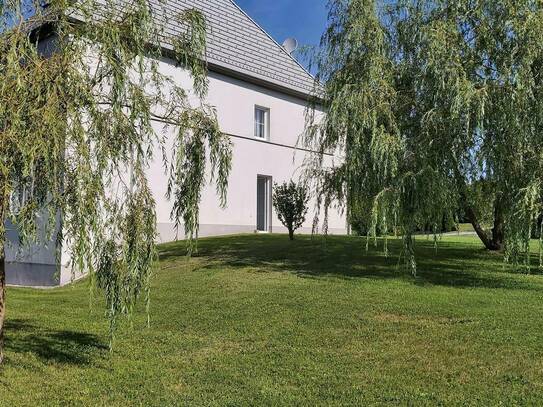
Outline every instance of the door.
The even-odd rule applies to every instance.
[[[266,232],[270,232],[271,202],[271,177],[267,176],[260,176],[260,174],[257,178],[257,231]]]

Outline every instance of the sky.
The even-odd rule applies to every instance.
[[[328,0],[235,0],[240,7],[248,14],[280,44],[288,37],[292,37],[296,38],[301,46],[307,46],[318,45],[321,36],[326,27],[327,15],[326,4]]]

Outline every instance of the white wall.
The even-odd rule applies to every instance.
[[[223,75],[211,72],[209,76],[209,90],[207,102],[216,108],[221,130],[230,135],[233,146],[233,165],[229,183],[227,208],[220,209],[214,186],[207,186],[203,194],[201,209],[201,236],[245,232],[253,232],[256,228],[257,186],[257,175],[271,176],[274,182],[281,182],[299,178],[303,161],[307,153],[301,150],[296,150],[296,144],[305,127],[305,114],[306,104],[303,100]],[[157,205],[158,223],[162,241],[174,240],[176,236],[173,231],[170,217],[171,203],[165,199],[166,187],[166,179],[163,172],[162,164],[159,159],[150,169],[150,178],[157,181],[152,183]],[[254,138],[254,109],[255,105],[270,108],[270,141],[264,141]],[[165,60],[161,62],[161,70],[175,78],[177,83],[190,88],[190,78],[187,73]],[[329,216],[329,233],[346,233],[346,219],[336,210],[331,210]],[[311,200],[308,216],[301,232],[310,233],[312,228],[315,201]],[[287,232],[273,212],[272,221],[272,232]],[[331,156],[329,160],[331,166],[336,159]]]
[[[200,236],[254,232],[256,228],[257,194],[257,175],[271,176],[274,182],[281,182],[299,178],[303,161],[307,153],[295,148],[298,138],[304,129],[306,104],[303,100],[216,73],[211,72],[209,76],[209,91],[207,103],[215,107],[222,131],[230,135],[233,146],[233,165],[229,183],[227,207],[221,210],[214,185],[208,185],[203,192],[200,215]],[[63,246],[61,265],[56,264],[56,250],[54,242],[49,242],[47,247],[34,247],[21,256],[15,256],[17,249],[15,233],[12,237],[14,247],[9,257],[14,263],[8,267],[8,276],[13,284],[30,285],[46,285],[70,282],[72,275],[69,266],[69,249]],[[154,160],[147,172],[157,205],[157,220],[161,242],[171,241],[177,238],[170,216],[172,205],[166,198],[167,182],[160,150],[156,148]],[[254,138],[254,105],[270,108],[270,140],[264,141]],[[192,83],[186,71],[176,67],[167,59],[160,62],[160,69],[174,78],[176,82],[189,90]],[[329,233],[346,233],[346,218],[334,209],[329,212]],[[312,228],[314,200],[312,200],[306,221],[299,233],[310,233]],[[273,213],[271,223],[272,231],[285,233],[285,229]],[[156,122],[156,132],[162,132],[163,124]],[[329,164],[333,165],[336,159],[330,155]],[[173,139],[170,134],[168,141],[170,145]],[[183,231],[180,232],[179,238],[183,238]],[[192,102],[199,103],[195,97]]]

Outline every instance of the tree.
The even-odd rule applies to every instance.
[[[168,16],[157,3],[135,0],[120,7],[117,0],[72,2],[68,0],[37,1],[33,3],[11,0],[0,5],[0,362],[3,358],[4,321],[6,305],[5,286],[5,225],[8,220],[17,227],[23,243],[35,241],[41,230],[70,248],[73,268],[90,274],[92,282],[104,292],[112,336],[119,315],[130,313],[137,299],[143,295],[149,305],[149,282],[157,253],[155,246],[156,231],[155,204],[146,174],[146,168],[154,157],[153,151],[159,151],[167,169],[169,192],[173,205],[172,216],[178,226],[183,223],[188,239],[196,238],[198,230],[198,210],[208,156],[220,200],[224,206],[231,161],[231,143],[219,129],[214,110],[204,103],[207,87],[205,58],[206,26],[203,16],[195,10],[188,10],[176,16]],[[160,59],[170,57],[193,76],[193,93],[201,100],[196,105],[189,103],[188,92],[160,70]],[[165,24],[156,22],[155,15],[173,19],[185,31],[174,38],[163,30]],[[166,146],[162,128],[174,134],[173,153]],[[40,41],[52,32],[53,51],[49,53]],[[56,228],[60,214],[62,227]]]
[[[504,250],[507,259],[516,261],[522,253],[528,262],[530,229],[541,210],[543,171],[543,22],[543,4],[531,0],[507,1],[485,0],[398,0],[393,2],[370,0],[331,0],[329,7],[329,24],[313,62],[319,74],[326,115],[321,121],[316,111],[309,111],[306,135],[302,136],[305,146],[317,152],[308,164],[307,175],[324,206],[333,199],[345,200],[348,207],[369,207],[371,215],[370,236],[377,230],[399,230],[403,236],[409,264],[415,273],[413,232],[426,224],[439,225],[443,219],[463,211],[488,250]],[[323,157],[333,147],[344,155],[343,164],[334,169],[325,169]],[[482,207],[492,207],[489,230],[481,221]],[[484,184],[484,200],[476,194]]]
[[[290,241],[294,240],[294,232],[301,227],[305,220],[308,209],[307,205],[309,197],[308,193],[304,185],[298,185],[292,181],[279,184],[275,183],[273,193],[273,204],[279,219],[284,226],[288,229]]]

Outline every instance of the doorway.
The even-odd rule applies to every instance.
[[[257,231],[262,232],[271,232],[271,219],[272,197],[272,178],[268,176],[257,175]]]

